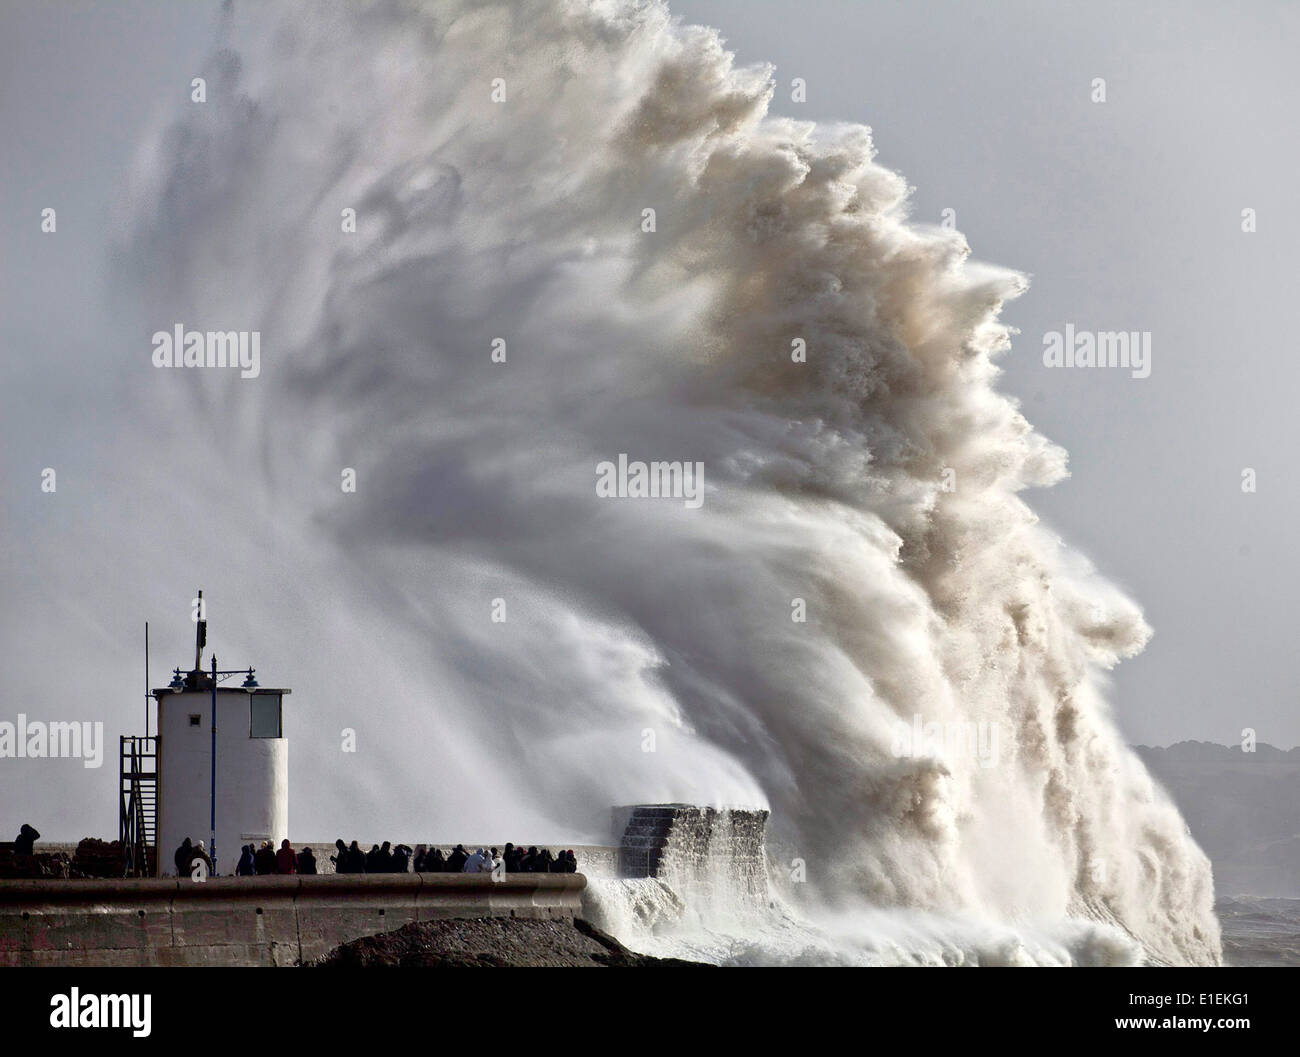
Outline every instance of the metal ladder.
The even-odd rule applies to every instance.
[[[128,876],[151,876],[156,857],[157,774],[158,736],[121,736],[119,767],[119,838],[125,854],[125,871]]]

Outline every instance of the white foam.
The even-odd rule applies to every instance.
[[[1065,458],[996,389],[994,359],[1010,342],[998,310],[1025,286],[1019,275],[969,263],[961,236],[908,227],[905,180],[873,163],[869,130],[769,118],[770,70],[736,68],[713,32],[673,25],[665,7],[612,1],[600,4],[292,5],[284,20],[240,8],[208,67],[209,95],[142,151],[115,276],[140,308],[123,333],[151,333],[158,318],[262,332],[262,375],[246,382],[192,372],[142,372],[143,447],[113,452],[117,488],[142,522],[141,576],[124,553],[112,604],[123,608],[135,582],[191,584],[197,552],[238,614],[215,625],[274,658],[311,714],[291,736],[312,797],[295,802],[295,825],[316,832],[371,831],[380,813],[393,832],[601,835],[611,804],[667,800],[771,806],[777,888],[802,871],[799,921],[824,913],[839,941],[882,958],[1070,960],[1082,918],[1101,922],[1082,945],[1109,949],[1116,926],[1168,962],[1219,959],[1209,866],[1172,805],[1121,741],[1103,696],[1105,671],[1142,647],[1149,633],[1138,608],[1038,526],[1019,493],[1065,474]],[[704,505],[596,497],[596,466],[624,451],[634,458],[703,461]],[[919,721],[998,730],[996,763],[950,749],[898,756],[896,731]],[[668,895],[623,887],[618,915],[665,921]],[[336,731],[358,728],[365,755],[340,760]],[[185,528],[185,548],[168,548],[154,512]],[[357,469],[357,492],[339,491],[341,468]],[[357,209],[357,233],[340,232],[341,209]],[[507,341],[507,363],[491,362],[493,339]],[[506,102],[491,101],[493,77],[504,78]],[[496,598],[509,606],[504,624],[489,619]],[[200,499],[169,484],[201,480]],[[780,916],[775,936],[805,935]]]

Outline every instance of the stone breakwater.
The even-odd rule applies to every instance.
[[[586,878],[581,874],[512,874],[497,882],[487,875],[390,874],[299,877],[212,878],[202,883],[187,879],[47,880],[0,880],[0,966],[51,965],[105,966],[154,965],[300,965],[320,957],[346,942],[420,922],[454,919],[570,920],[579,915]]]

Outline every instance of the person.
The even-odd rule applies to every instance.
[[[566,851],[566,867],[565,872],[570,873],[576,873],[578,869],[575,852],[572,848]]]
[[[254,856],[255,871],[257,875],[267,875],[274,874],[277,868],[276,855],[269,840],[264,840]]]
[[[519,872],[519,863],[521,855],[521,850],[517,848],[513,843],[508,842],[505,846],[502,858],[504,867],[507,873]]]
[[[481,872],[481,868],[485,858],[484,848],[478,848],[474,853],[467,858],[462,868],[462,872],[472,874],[476,874]]]
[[[376,873],[381,872],[381,863],[380,848],[378,844],[373,844],[370,852],[366,853],[364,865],[366,873]]]
[[[535,872],[536,868],[538,851],[535,846],[530,846],[520,860],[520,864],[519,868],[521,872]]]
[[[297,858],[287,838],[282,840],[281,848],[276,854],[276,873],[283,875],[291,875],[295,873],[297,868]]]
[[[310,847],[306,847],[297,855],[297,872],[301,875],[317,875],[316,861],[313,852]]]
[[[33,855],[33,847],[36,840],[40,838],[40,833],[31,825],[24,823],[21,827],[18,835],[15,839],[13,850],[16,855]]]
[[[445,872],[457,873],[462,872],[465,863],[469,856],[462,845],[457,844],[446,860],[445,868]]]
[[[353,840],[350,845],[347,852],[348,872],[357,874],[366,872],[365,865],[365,856],[360,849],[357,841]]]
[[[188,876],[193,852],[191,839],[186,836],[174,854],[174,860],[177,876]]]
[[[392,872],[397,873],[407,873],[411,854],[411,849],[407,846],[403,844],[398,844],[394,849],[392,855]]]
[[[338,854],[329,856],[331,862],[335,864],[335,872],[341,874],[351,872],[348,860],[348,853],[347,848],[341,837],[334,842]]]
[[[425,859],[424,872],[431,873],[437,873],[446,872],[447,866],[446,862],[440,848],[434,847],[426,855]]]
[[[385,841],[380,848],[378,858],[378,870],[375,872],[388,873],[394,872],[393,856],[390,847],[390,842]]]
[[[482,868],[480,872],[490,873],[494,873],[503,863],[496,847],[490,848]]]
[[[250,876],[255,873],[253,849],[253,845],[249,844],[241,847],[241,856],[237,864],[236,873],[237,876]]]
[[[414,873],[420,873],[424,872],[425,858],[427,854],[427,849],[425,844],[418,844],[415,850],[412,865]]]
[[[543,848],[537,854],[534,859],[533,868],[534,872],[551,872],[554,858],[549,849]]]
[[[200,840],[197,845],[193,846],[191,850],[191,858],[185,874],[192,876],[194,871],[194,864],[201,861],[205,866],[207,875],[211,875],[213,871],[213,866],[212,861],[207,852],[204,841]]]

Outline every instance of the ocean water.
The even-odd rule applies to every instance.
[[[890,907],[866,908],[853,904],[825,905],[807,885],[795,884],[777,865],[783,857],[764,845],[765,814],[739,809],[712,811],[679,805],[657,807],[629,825],[623,840],[624,851],[656,846],[652,877],[620,877],[614,859],[590,862],[583,914],[636,951],[663,957],[678,957],[724,965],[1112,966],[1167,963],[1166,959],[1114,920],[1090,907],[1076,907],[1064,918],[1026,918],[1011,924],[969,911]],[[1300,965],[1300,898],[1221,897],[1215,907],[1222,928],[1224,961],[1231,966]]]
[[[1216,910],[1221,924],[1225,962],[1234,966],[1300,966],[1300,899],[1248,896],[1219,897],[1216,903]]]
[[[1140,945],[1117,929],[1084,919],[1048,920],[1014,926],[972,915],[892,908],[864,909],[809,915],[775,897],[762,906],[739,907],[724,917],[702,916],[659,879],[592,880],[584,899],[584,914],[631,949],[656,956],[682,958],[726,966],[1002,966],[1139,965],[1144,960]]]
[[[1090,965],[1134,965],[1145,961],[1141,951],[1126,937],[1083,920],[1014,929],[973,919],[894,910],[856,913],[851,916],[815,920],[798,913],[782,900],[771,900],[762,906],[739,907],[725,918],[703,917],[660,879],[594,879],[586,913],[634,950],[659,956],[688,958],[723,965]],[[1300,899],[1235,896],[1220,898],[1215,906],[1222,927],[1224,963],[1240,967],[1300,967]]]
[[[649,842],[659,847],[654,876],[630,878],[590,871],[583,915],[637,952],[733,966],[820,965],[1004,966],[1139,965],[1153,953],[1117,923],[1082,907],[1066,917],[1038,916],[1011,924],[957,907],[939,911],[913,907],[865,907],[853,900],[828,905],[808,884],[791,881],[764,849],[764,814],[738,809],[709,812],[678,805],[676,818],[654,841],[647,828],[630,825],[623,846],[634,850]]]

